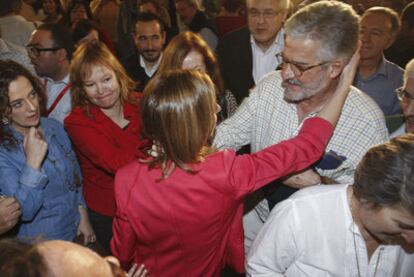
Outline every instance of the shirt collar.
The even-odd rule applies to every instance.
[[[52,84],[60,84],[62,83],[66,85],[70,83],[70,76],[68,73],[62,80],[56,81],[55,81],[49,77],[42,77],[47,81],[48,85],[49,83]]]
[[[162,58],[163,54],[163,52],[162,51],[157,61],[151,69],[147,68],[146,64],[142,55],[140,53],[139,58],[139,63],[140,65],[145,71],[148,76],[152,77],[152,76],[155,72],[157,70]]]
[[[384,55],[383,55],[381,59],[381,61],[377,71],[375,75],[382,75],[387,76],[387,72],[386,63]]]
[[[269,47],[267,51],[273,47],[274,46],[276,46],[278,48],[283,49],[284,41],[284,32],[283,28],[281,28],[276,36],[274,41],[273,42]],[[253,35],[250,34],[250,42],[253,48],[254,47],[259,48],[259,47],[256,42],[253,36]]]

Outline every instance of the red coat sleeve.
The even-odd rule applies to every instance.
[[[131,188],[136,180],[136,177],[133,177],[131,173],[136,173],[136,170],[121,170],[116,174],[115,181],[115,199],[117,208],[112,227],[113,231],[113,236],[110,243],[112,254],[119,259],[122,267],[127,271],[135,258],[136,245],[137,241],[136,235],[129,221],[126,213],[129,200],[130,192]]]
[[[235,197],[242,197],[258,189],[274,180],[292,173],[300,171],[307,168],[319,159],[322,155],[333,133],[333,126],[327,121],[318,117],[314,117],[306,120],[297,136],[285,141],[276,144],[250,155],[245,155],[237,156],[230,165],[230,178],[229,182],[232,184],[237,196]]]

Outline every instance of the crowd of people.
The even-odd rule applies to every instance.
[[[0,276],[275,276],[414,276],[414,104],[414,1],[262,0],[9,0],[0,6]]]

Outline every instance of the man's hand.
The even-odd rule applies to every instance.
[[[300,189],[306,187],[315,185],[321,183],[321,178],[319,174],[312,169],[308,169],[304,171],[303,172],[291,175],[282,181],[282,183],[288,186],[293,188]]]
[[[16,225],[19,219],[21,214],[20,205],[16,198],[12,197],[1,197],[0,200],[0,234],[2,234],[6,232]]]

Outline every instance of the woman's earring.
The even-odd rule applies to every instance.
[[[7,117],[3,117],[2,120],[2,124],[4,125],[8,125],[9,123],[9,119]]]

